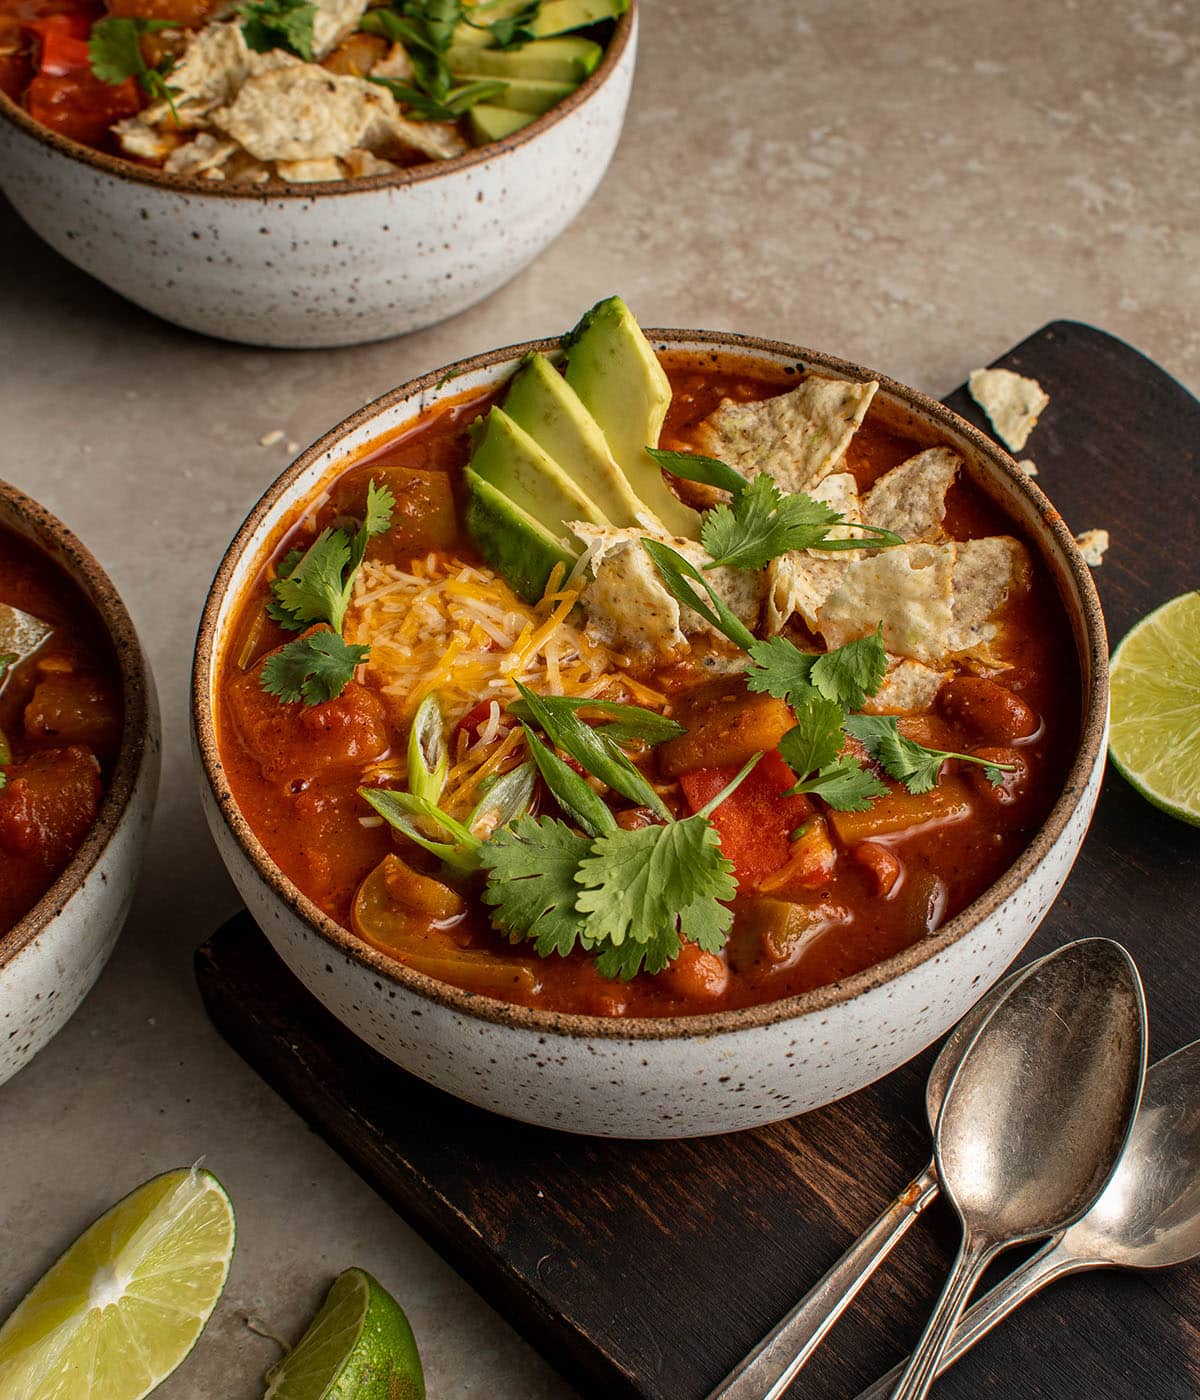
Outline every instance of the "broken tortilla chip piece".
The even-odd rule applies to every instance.
[[[234,139],[255,158],[264,161],[300,162],[344,156],[357,147],[375,145],[364,137],[375,123],[399,120],[394,99],[386,89],[354,77],[337,76],[314,64],[300,64],[249,76],[230,105],[210,113],[212,123]]]
[[[953,571],[953,625],[946,640],[949,654],[971,653],[990,659],[990,645],[996,638],[998,629],[990,619],[1015,588],[1027,588],[1031,577],[1031,563],[1025,546],[1010,536],[995,536],[961,542],[954,546],[956,553]]]
[[[219,170],[238,148],[235,142],[221,139],[204,130],[178,147],[168,156],[163,169],[169,173],[190,176],[200,175]]]
[[[948,653],[947,639],[953,624],[953,574],[956,546],[919,543],[896,547],[849,564],[838,587],[826,598],[817,615],[817,627],[831,650],[866,635],[882,621],[884,646],[890,653],[933,662]]]
[[[726,640],[692,609],[681,606],[666,587],[641,541],[648,537],[658,538],[700,568],[709,558],[697,542],[661,535],[650,536],[646,530],[634,527],[618,528],[573,522],[569,528],[586,545],[585,563],[594,577],[581,594],[580,602],[588,616],[586,632],[594,640],[619,652],[652,653],[663,659],[685,650],[688,635],[706,635],[727,646]],[[705,576],[721,598],[748,627],[754,628],[761,608],[764,580],[762,573],[725,567],[706,571]]]
[[[980,369],[971,372],[968,383],[971,396],[986,413],[999,437],[1011,451],[1023,449],[1041,413],[1051,401],[1037,381],[1004,369]]]
[[[845,472],[828,475],[807,493],[814,499],[820,501],[839,513],[848,524],[830,527],[827,537],[835,539],[847,539],[856,537],[858,532],[849,527],[853,524],[860,524],[864,518],[856,480],[852,473]],[[858,550],[837,551],[842,559],[847,560],[860,557]],[[814,550],[809,552],[819,557],[829,558],[829,551]]]
[[[908,543],[933,541],[941,537],[946,508],[946,495],[962,463],[960,456],[950,448],[934,447],[913,456],[886,473],[876,481],[863,502],[863,518],[868,524],[893,531]]]
[[[1111,544],[1108,530],[1096,528],[1083,532],[1075,537],[1075,541],[1081,552],[1086,563],[1092,568],[1101,567],[1103,560],[1103,556]]]
[[[748,402],[725,401],[696,429],[695,440],[699,451],[722,460],[750,477],[766,471],[788,493],[810,491],[837,468],[855,431],[860,425],[878,385],[875,381],[860,383],[809,375],[795,389],[770,399]]]
[[[355,29],[367,6],[366,0],[317,0],[316,12],[313,18],[313,54],[319,59],[327,55],[344,35]]]
[[[935,669],[913,659],[890,657],[888,671],[880,688],[873,696],[867,697],[862,707],[863,712],[873,714],[915,714],[927,712],[932,706],[942,683],[953,673],[948,670]]]
[[[793,614],[798,614],[810,630],[816,630],[817,616],[826,599],[839,585],[854,552],[821,555],[816,551],[795,551],[770,561],[767,570],[765,609],[766,635],[778,634]]]
[[[1038,469],[1035,462],[1031,459],[1026,458],[1017,461],[1016,465],[1020,470],[1028,476],[1033,477],[1039,476]]]

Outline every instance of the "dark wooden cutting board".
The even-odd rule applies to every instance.
[[[464,1105],[407,1076],[349,1034],[288,973],[246,914],[226,925],[196,956],[197,975],[210,1015],[231,1044],[587,1396],[615,1400],[699,1400],[814,1281],[928,1158],[922,1091],[931,1051],[850,1099],[784,1124],[718,1139],[657,1143],[581,1139],[519,1125]],[[1124,343],[1082,324],[1049,324],[996,363],[1039,378],[1052,400],[1029,445],[1042,485],[1073,528],[1107,527],[1113,544],[1096,576],[1113,639],[1157,603],[1200,583],[1200,401]],[[1094,1274],[1057,1284],[987,1339],[937,1387],[941,1400],[975,1400],[980,1396],[1093,1400],[1098,1396],[1193,1400],[1200,1392],[1200,1267],[1152,1275]],[[1116,937],[1134,953],[1146,981],[1154,1059],[1200,1035],[1200,830],[1169,820],[1109,774],[1090,836],[1063,894],[1026,952],[1031,957],[1084,934]],[[795,1397],[848,1400],[912,1344],[949,1261],[954,1233],[944,1208],[935,1207],[867,1288],[788,1393]],[[962,389],[946,402],[982,428],[988,424]]]

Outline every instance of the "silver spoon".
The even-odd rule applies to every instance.
[[[707,1400],[778,1400],[858,1292],[937,1194],[939,1188],[933,1157],[927,1166],[759,1344],[710,1394]],[[962,1056],[985,1019],[1012,987],[1041,963],[1035,962],[1000,981],[972,1008],[946,1039],[932,1068],[924,1094],[931,1133],[935,1130],[946,1090]]]
[[[965,1313],[938,1368],[939,1376],[1015,1309],[1048,1284],[1073,1273],[1102,1268],[1156,1269],[1174,1266],[1200,1257],[1200,1040],[1156,1063],[1147,1072],[1142,1100],[1128,1145],[1115,1174],[1096,1203],[1074,1226],[1039,1250]],[[861,1393],[857,1400],[884,1400],[902,1373],[899,1365]]]
[[[942,1191],[960,1216],[964,1239],[946,1286],[893,1393],[893,1400],[924,1400],[953,1331],[980,1274],[1002,1249],[1066,1230],[1093,1205],[1113,1173],[1131,1131],[1145,1075],[1145,1003],[1138,972],[1126,951],[1111,940],[1089,939],[1066,945],[1014,985],[980,1027],[948,1085],[935,1135],[935,1154]]]

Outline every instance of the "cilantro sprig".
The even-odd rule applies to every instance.
[[[313,61],[314,26],[319,7],[310,0],[250,0],[237,6],[235,12],[242,20],[242,33],[248,48],[259,53],[280,49],[293,53],[308,62]]]
[[[456,86],[446,58],[459,23],[490,31],[498,47],[526,41],[526,23],[536,16],[537,6],[532,5],[526,22],[519,16],[487,26],[471,22],[460,0],[394,0],[391,5],[370,10],[359,23],[360,30],[403,44],[413,64],[413,82],[373,76],[369,80],[390,90],[417,120],[454,121],[475,105],[501,95],[508,85],[500,80],[479,81]]]
[[[910,792],[917,794],[928,792],[937,785],[943,763],[950,759],[982,766],[986,779],[996,787],[1003,783],[1004,773],[1014,771],[1016,765],[1000,763],[967,754],[927,747],[900,734],[895,716],[854,715],[847,718],[845,730],[861,743],[889,776],[903,783]]]
[[[89,61],[92,74],[100,81],[116,86],[133,77],[149,97],[166,102],[176,125],[180,122],[173,101],[179,90],[168,85],[167,78],[174,66],[174,58],[168,58],[156,67],[147,64],[141,48],[141,34],[179,28],[174,21],[108,16],[93,24],[88,44]]]
[[[805,548],[832,551],[890,547],[905,543],[897,533],[880,527],[845,521],[844,516],[827,504],[803,493],[785,494],[768,473],[761,473],[752,480],[716,458],[647,448],[659,465],[679,476],[728,491],[732,499],[705,512],[700,537],[712,561],[704,566],[706,570],[724,566],[750,570],[760,569],[782,554]],[[854,538],[832,537],[830,532],[834,527],[850,523],[859,534]]]
[[[482,898],[492,909],[493,923],[514,942],[531,939],[540,955],[567,954],[577,946],[595,955],[597,969],[603,976],[628,980],[641,971],[660,972],[679,955],[684,937],[713,953],[723,947],[733,916],[726,903],[736,892],[732,863],[722,854],[719,835],[708,818],[744,779],[761,756],[757,754],[711,802],[694,815],[628,832],[614,825],[596,837],[581,836],[556,819],[527,817],[496,833],[479,854],[490,876]]]
[[[272,598],[266,605],[267,613],[282,629],[306,633],[269,656],[261,673],[261,688],[284,703],[320,704],[338,697],[352,678],[355,668],[369,659],[369,647],[345,642],[341,634],[356,578],[370,539],[389,530],[395,501],[390,489],[369,481],[364,520],[354,533],[342,528],[324,528],[306,551],[292,550],[283,558],[271,586]]]

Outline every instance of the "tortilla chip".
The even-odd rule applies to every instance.
[[[1041,413],[1049,403],[1049,397],[1037,381],[1003,369],[981,369],[970,372],[968,391],[987,415],[1000,439],[1014,452],[1023,449]]]
[[[385,55],[371,70],[372,76],[390,78],[405,82],[411,82],[415,75],[415,69],[410,56],[402,44],[398,42],[393,44]]]
[[[471,147],[454,122],[414,122],[397,115],[381,115],[364,133],[363,143],[379,155],[403,155],[414,151],[432,160],[450,159],[466,152]]]
[[[874,696],[867,698],[862,707],[864,713],[901,715],[924,713],[930,709],[942,684],[952,673],[948,670],[934,669],[916,660],[891,657],[888,671],[880,688]]]
[[[814,499],[822,502],[838,512],[847,522],[861,523],[864,518],[856,480],[852,473],[842,472],[827,476],[807,493]],[[858,533],[848,525],[831,527],[828,538],[845,539],[858,537]],[[837,552],[844,561],[860,557],[859,551],[847,550]],[[808,551],[818,557],[829,558],[829,551]]]
[[[263,161],[301,162],[345,155],[357,147],[375,145],[364,137],[376,124],[399,120],[394,99],[386,89],[358,78],[335,75],[314,64],[299,64],[252,75],[241,87],[231,105],[212,111],[210,120],[256,158]]]
[[[367,7],[366,0],[317,0],[316,13],[313,20],[313,53],[318,60],[328,54],[343,36],[356,28]]]
[[[1016,466],[1027,475],[1031,477],[1038,477],[1038,468],[1033,460],[1026,458],[1017,461]]]
[[[695,431],[697,450],[724,461],[750,477],[765,471],[788,493],[809,491],[835,470],[864,416],[878,386],[877,382],[858,383],[809,375],[793,390],[770,399],[744,403],[725,400]]]
[[[1075,541],[1081,552],[1086,563],[1095,568],[1102,566],[1103,556],[1110,544],[1109,531],[1102,529],[1091,529],[1076,536]]]
[[[894,654],[931,662],[948,654],[947,638],[953,625],[952,584],[956,548],[954,544],[937,545],[918,543],[889,549],[848,564],[840,585],[827,597],[817,616],[818,629],[831,650],[867,635],[882,621],[885,649]]]
[[[296,161],[276,161],[276,173],[280,179],[293,183],[309,183],[341,180],[346,177],[338,160],[332,157]]]
[[[367,149],[355,149],[346,154],[342,162],[345,174],[350,177],[359,178],[391,173],[398,168],[394,163],[379,158]]]
[[[960,542],[957,546],[953,574],[953,625],[947,637],[949,653],[969,652],[986,656],[998,633],[995,623],[989,620],[1015,588],[1028,586],[1031,574],[1031,565],[1025,546],[1010,536],[997,536]]]
[[[587,547],[585,561],[593,576],[579,599],[588,616],[587,635],[617,651],[651,653],[667,658],[686,649],[688,635],[703,635],[729,646],[725,639],[694,611],[679,604],[663,583],[652,560],[640,542],[651,533],[638,527],[617,528],[574,521],[569,528]],[[751,629],[756,625],[762,602],[764,575],[756,571],[722,568],[706,571],[706,577],[724,602]],[[707,561],[707,554],[697,542],[662,535],[655,535],[698,567]]]
[[[109,128],[117,136],[124,154],[143,159],[158,161],[165,160],[180,143],[180,135],[171,129],[160,129],[143,121],[140,117],[128,117]]]
[[[894,531],[907,542],[926,542],[942,538],[946,507],[945,497],[963,461],[958,454],[947,447],[934,447],[911,457],[879,478],[863,502],[863,518],[869,524]]]
[[[199,133],[190,140],[179,146],[169,155],[164,165],[164,170],[170,173],[188,176],[195,176],[219,171],[223,164],[239,149],[234,142],[219,139],[210,132]]]
[[[825,600],[840,584],[850,560],[857,552],[821,553],[817,551],[795,551],[770,561],[767,571],[765,615],[767,635],[779,633],[792,615],[798,613],[810,630],[816,630],[817,616]]]

